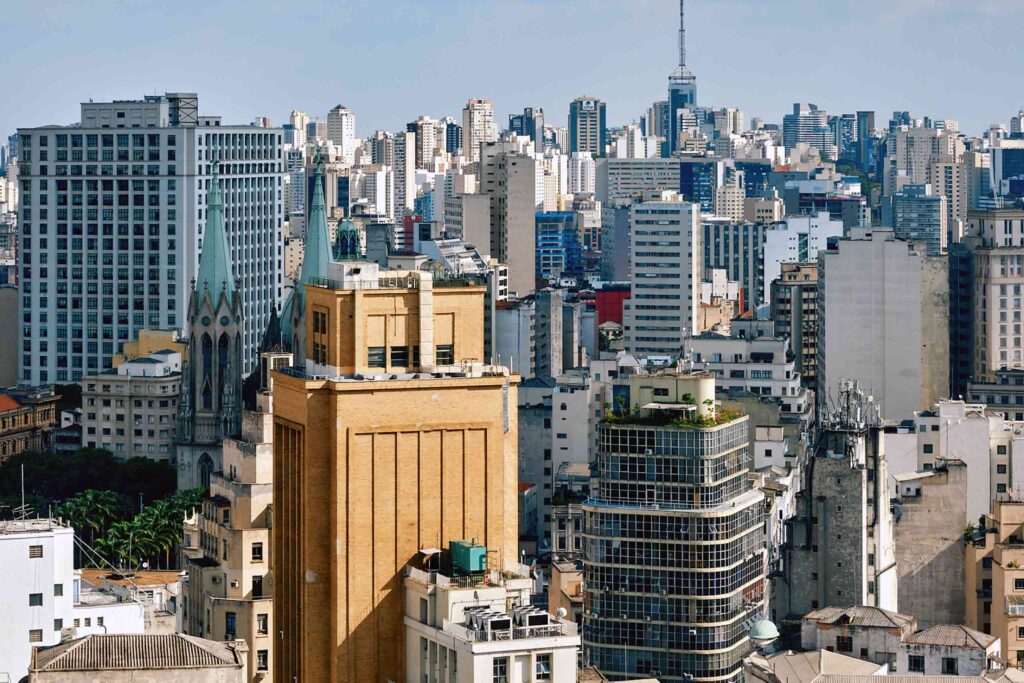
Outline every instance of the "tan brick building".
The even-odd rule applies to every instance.
[[[483,358],[483,284],[466,279],[444,280],[420,271],[380,271],[370,262],[330,263],[328,275],[306,286],[305,366],[274,374],[274,516],[273,529],[275,628],[281,632],[275,651],[274,680],[283,683],[301,679],[302,683],[404,680],[402,570],[422,547],[446,547],[450,539],[474,539],[488,547],[488,564],[515,560],[517,549],[517,379],[502,369],[469,361]]]
[[[1024,661],[1024,501],[1012,500],[1003,495],[1004,500],[995,500],[992,514],[982,516],[983,528],[977,530],[967,547],[965,592],[966,606],[966,626],[1001,638],[1003,657],[1012,665],[1020,666]]]
[[[0,462],[26,450],[43,451],[48,450],[51,444],[52,432],[57,425],[57,416],[56,403],[60,398],[49,387],[16,394],[0,394]]]

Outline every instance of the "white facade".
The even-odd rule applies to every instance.
[[[282,130],[245,126],[222,126],[219,117],[198,117],[196,95],[168,94],[139,101],[83,104],[81,127],[52,126],[19,130],[19,144],[26,153],[20,170],[27,192],[23,192],[21,218],[26,248],[18,255],[23,292],[19,347],[33,349],[21,357],[19,380],[25,383],[75,382],[110,365],[114,355],[143,328],[185,329],[190,284],[196,275],[206,219],[206,198],[214,161],[218,162],[225,209],[225,224],[244,308],[242,349],[245,373],[255,364],[254,351],[282,295],[284,195]]]
[[[438,573],[407,568],[405,582],[405,615],[406,681],[435,681],[449,683],[533,683],[540,680],[558,683],[575,683],[577,672],[577,650],[581,643],[575,623],[552,616],[530,605],[533,580],[524,569],[503,577],[500,572],[491,572],[486,582],[467,581],[465,576],[451,579]]]
[[[828,238],[838,238],[843,236],[843,222],[839,220],[832,220],[827,212],[820,212],[815,216],[790,216],[773,224],[765,231],[764,252],[764,292],[770,292],[771,283],[781,277],[781,263],[804,263],[816,261],[818,252],[827,249]]]
[[[699,205],[683,201],[679,195],[666,191],[660,200],[634,204],[631,208],[631,296],[624,306],[624,335],[626,352],[633,352],[678,355],[686,337],[692,335],[697,328],[701,277],[701,250],[699,246]]]
[[[819,252],[818,316],[819,328],[817,396],[820,405],[838,395],[840,380],[853,379],[879,402],[883,418],[904,420],[948,394],[949,359],[948,272],[945,258],[925,257],[913,244],[894,239],[892,230],[853,228],[850,238],[839,240],[837,248]]]
[[[327,117],[327,138],[340,147],[341,155],[347,163],[352,164],[356,145],[356,138],[355,134],[356,122],[355,113],[343,105],[339,104],[330,110]]]
[[[479,162],[481,157],[480,144],[484,142],[492,142],[498,139],[497,128],[493,118],[493,101],[485,99],[469,99],[463,110],[463,149],[463,154],[470,162]]]
[[[0,522],[0,565],[3,569],[4,579],[0,584],[0,678],[6,673],[12,681],[17,681],[27,674],[33,647],[54,645],[60,642],[63,629],[79,628],[78,635],[100,632],[121,633],[142,633],[144,629],[143,608],[139,603],[94,600],[95,604],[81,603],[79,586],[74,567],[73,543],[74,531],[53,519]]]

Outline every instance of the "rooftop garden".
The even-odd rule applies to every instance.
[[[681,398],[680,403],[685,404],[691,408],[649,410],[631,409],[621,404],[614,410],[608,410],[605,417],[600,421],[604,424],[617,425],[640,425],[690,429],[699,428],[710,428],[730,423],[743,415],[739,409],[715,407],[713,400],[707,398],[700,407],[689,393]],[[611,407],[607,404],[606,409]]]

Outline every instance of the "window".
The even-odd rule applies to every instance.
[[[406,346],[391,346],[391,365],[397,367],[409,367],[409,348]]]
[[[84,626],[87,627],[91,627],[91,618],[85,618],[84,621]]]
[[[999,464],[1001,465],[997,465],[997,474],[1006,474],[1007,472],[1007,466],[1004,464]]]
[[[263,595],[262,587],[263,585],[263,576],[252,576],[252,598],[261,598]]]
[[[260,671],[268,671],[268,650],[257,650],[256,660],[257,670]]]
[[[253,562],[263,562],[263,546],[262,542],[256,542],[252,544],[251,557]]]
[[[837,636],[836,641],[836,651],[841,652],[852,652],[853,648],[852,637],[848,636]]]
[[[30,545],[29,548],[29,559],[36,559],[43,557],[43,545]]]
[[[1017,635],[1018,639],[1024,639],[1024,627],[1018,627],[1017,630]]]
[[[228,611],[229,612],[225,612],[225,640],[230,640],[234,638],[236,631],[237,620],[236,613]]]
[[[230,508],[224,508],[222,512],[222,523],[225,525],[230,525],[230,519],[231,521],[230,512]]]
[[[492,683],[509,683],[508,672],[508,657],[495,657],[492,662]]]
[[[33,629],[29,631],[29,643],[37,643],[42,642],[43,637],[42,634],[42,629]]]
[[[990,557],[986,557],[982,559],[982,568],[985,569],[991,569],[992,565],[992,558]]]
[[[536,680],[552,680],[551,667],[551,654],[538,654],[536,657]]]
[[[43,605],[43,598],[42,593],[33,593],[29,595],[29,605],[30,607]]]
[[[450,345],[440,345],[436,346],[436,356],[435,360],[437,365],[450,365],[454,363],[454,346],[449,344]]]
[[[53,631],[61,631],[63,628],[63,620],[58,618],[59,619],[54,619],[53,624]]]
[[[950,657],[942,657],[942,675],[951,675],[956,676],[958,673],[957,659]]]
[[[908,673],[924,673],[924,659],[923,655],[908,655]]]
[[[97,625],[98,627],[102,627],[106,624],[104,624],[104,619],[106,619],[102,616],[98,616],[96,620],[97,621]]]
[[[259,613],[261,614],[257,614],[256,623],[256,631],[258,635],[264,635],[268,634],[268,614],[264,613]]]
[[[1019,591],[1024,590],[1024,578],[1014,578],[1014,590]]]
[[[922,452],[925,454],[932,454],[933,452],[933,445],[931,444],[923,444],[922,447]]]
[[[63,584],[54,584],[53,595],[56,597],[63,597]]]
[[[375,347],[368,347],[368,357],[367,364],[369,367],[380,368],[386,367],[386,347],[380,346]]]

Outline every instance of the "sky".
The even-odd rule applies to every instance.
[[[636,121],[652,102],[665,97],[667,77],[677,63],[677,0],[363,0],[239,1],[12,0],[5,4],[5,36],[0,76],[0,134],[22,127],[77,122],[82,100],[136,99],[146,94],[180,91],[198,92],[201,115],[223,115],[225,123],[246,123],[261,115],[281,126],[294,108],[322,118],[339,102],[355,110],[359,137],[378,129],[399,130],[420,115],[459,117],[467,98],[492,98],[499,127],[506,127],[508,114],[529,106],[544,108],[547,123],[565,125],[569,102],[582,94],[605,99],[610,127]],[[687,5],[688,64],[698,79],[698,104],[740,107],[746,116],[778,123],[797,100],[815,103],[830,113],[876,110],[876,126],[883,128],[893,110],[960,121],[961,130],[974,135],[1024,108],[1024,42],[1020,37],[1024,0],[688,0]]]

